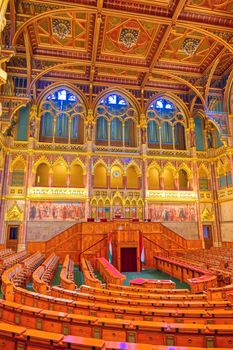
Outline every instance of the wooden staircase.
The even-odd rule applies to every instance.
[[[184,253],[190,245],[188,241],[167,227],[159,223],[155,223],[139,222],[133,223],[130,221],[122,223],[115,221],[110,222],[96,223],[77,223],[61,232],[45,242],[28,242],[27,250],[32,253],[38,251],[40,251],[47,256],[53,252],[55,252],[61,259],[63,261],[67,253],[75,263],[79,263],[81,257],[88,258],[94,266],[96,258],[103,256],[107,257],[108,249],[108,233],[123,227],[120,229],[135,230],[139,230],[144,238],[144,242],[146,261],[146,266],[151,267],[154,265],[154,256],[159,254],[165,256]]]

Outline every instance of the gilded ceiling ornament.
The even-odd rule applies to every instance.
[[[214,31],[216,32],[212,32],[219,37],[227,42],[231,42],[233,37],[232,33],[228,32],[220,32]]]
[[[120,40],[126,48],[131,48],[135,45],[136,45],[139,33],[139,31],[134,29],[127,28],[123,28],[120,33]]]
[[[69,35],[71,34],[71,26],[70,21],[61,19],[52,19],[52,28],[54,35],[55,35],[60,39],[64,39]]]
[[[199,45],[200,41],[200,39],[192,38],[185,38],[185,39],[182,45],[181,44],[181,49],[186,55],[191,56],[195,53]]]

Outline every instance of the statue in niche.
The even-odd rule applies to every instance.
[[[86,135],[87,141],[92,141],[93,129],[93,123],[94,117],[93,119],[93,114],[92,110],[89,110],[88,113],[86,125]]]
[[[14,129],[16,124],[16,120],[14,118],[14,116],[13,116],[10,121],[10,124],[5,131],[3,135],[6,136],[11,137],[15,136],[13,135],[13,131]]]
[[[196,147],[196,137],[194,128],[191,128],[190,131],[190,147]]]
[[[207,144],[208,148],[213,148],[213,136],[211,130],[207,130]]]
[[[29,136],[33,138],[37,137],[36,136],[37,126],[37,120],[36,122],[37,114],[37,109],[36,105],[32,105],[30,110],[29,119],[30,123],[29,121]]]
[[[140,124],[141,136],[141,140],[142,144],[146,144],[147,128],[146,118],[145,114],[141,114],[140,119]]]

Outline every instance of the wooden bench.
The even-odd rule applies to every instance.
[[[96,287],[100,287],[102,286],[102,282],[95,276],[94,271],[90,263],[87,259],[83,258],[81,260],[81,269],[83,273],[84,279],[84,281],[85,285],[90,286]]]
[[[54,276],[58,266],[59,262],[59,258],[53,252],[43,263],[42,265],[37,268],[34,272],[32,276],[33,282],[33,289],[39,293],[43,294],[47,293],[50,287],[50,284]]]
[[[77,289],[77,286],[74,281],[74,262],[70,259],[69,255],[66,255],[60,274],[60,283],[62,288],[70,290],[74,290]]]

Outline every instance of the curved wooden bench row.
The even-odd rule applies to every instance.
[[[233,301],[230,297],[230,293],[231,295],[233,292],[233,284],[231,284],[226,286],[217,288],[212,288],[208,289],[207,294],[208,300],[230,300],[232,303]]]
[[[99,258],[98,259],[98,268],[100,273],[103,277],[106,283],[113,283],[118,285],[122,285],[124,280],[126,279],[126,276],[122,274],[111,264],[103,257]]]
[[[83,273],[84,279],[84,283],[89,286],[97,287],[101,287],[102,286],[102,282],[95,276],[94,271],[92,267],[90,262],[87,259],[83,258],[81,260],[81,269]]]
[[[140,287],[132,286],[126,286],[113,284],[109,283],[108,285],[108,289],[114,290],[127,291],[131,291],[136,293],[138,292],[142,293],[159,294],[182,294],[189,294],[191,290],[187,289],[165,289],[149,288]]]
[[[15,288],[14,295],[14,301],[19,304],[61,312],[78,314],[82,315],[91,316],[112,318],[121,319],[162,322],[180,323],[180,322],[184,323],[223,324],[233,324],[233,311],[219,308],[213,308],[209,310],[202,309],[176,308],[165,309],[161,308],[129,306],[125,305],[120,306],[101,302],[93,302],[93,300],[81,301],[75,301],[43,295],[37,293],[33,293],[21,288]]]
[[[211,272],[205,269],[180,261],[173,259],[166,258],[158,256],[155,256],[155,267],[160,270],[176,278],[177,278],[181,281],[186,281],[189,285],[192,293],[197,293],[202,292],[208,290],[208,288],[212,288],[217,287],[217,276],[212,274]]]
[[[203,300],[207,300],[207,298],[206,294],[190,294],[192,293],[184,294],[165,294],[167,293],[159,294],[148,293],[143,293],[143,288],[138,292],[131,291],[113,290],[109,288],[105,289],[101,288],[97,288],[84,285],[83,285],[81,286],[80,287],[80,291],[84,293],[87,293],[95,295],[104,295],[116,297],[120,297],[130,299],[142,299],[163,300],[174,300],[172,301],[181,300],[181,301],[190,300],[196,301]]]
[[[25,250],[20,252],[12,254],[6,257],[0,259],[0,276],[2,275],[3,271],[18,263],[19,263],[23,260],[28,256],[29,256],[29,252],[28,254]]]
[[[52,280],[56,272],[59,262],[59,257],[52,253],[43,263],[42,265],[37,268],[34,272],[32,276],[33,280],[33,289],[39,293],[43,294],[47,293],[50,287],[50,283]]]
[[[74,290],[77,289],[77,286],[74,281],[74,262],[70,259],[69,255],[66,255],[60,274],[60,283],[62,288],[70,290]]]
[[[24,286],[26,285],[26,281],[31,278],[33,271],[43,262],[44,256],[39,252],[37,252],[24,260],[19,264],[14,265],[10,268],[4,271],[4,272],[2,276],[2,286],[1,288],[6,300],[12,300],[13,302],[14,296],[13,297],[14,286]]]
[[[65,299],[85,301],[87,299],[95,301],[111,303],[112,304],[125,305],[153,307],[174,308],[201,308],[210,309],[214,307],[226,308],[231,308],[232,306],[231,302],[227,301],[195,301],[189,300],[185,301],[175,300],[176,301],[170,300],[161,300],[139,299],[132,299],[120,297],[115,297],[111,296],[94,294],[84,293],[73,291],[65,290],[56,286],[51,288],[50,292],[52,296]]]
[[[170,350],[171,346],[158,346],[146,344],[122,343],[111,341],[105,341],[101,339],[97,339],[78,336],[63,335],[63,334],[48,332],[36,330],[24,327],[16,326],[1,322],[0,325],[0,348],[9,350],[22,349],[26,350],[39,349],[51,350],[55,349],[60,350],[64,349],[93,350],[103,349],[108,350]],[[184,347],[174,346],[171,350],[204,350],[204,348]],[[225,350],[228,348],[218,348],[218,350]],[[209,348],[209,350],[214,350],[213,348]]]
[[[233,251],[231,247],[223,248],[217,247],[213,247],[209,250],[202,250],[188,251],[181,259],[188,261],[192,264],[201,264],[201,263],[205,266],[210,270],[216,274],[218,274],[220,286],[226,284],[230,284],[233,274],[233,261],[232,263]]]
[[[0,259],[1,259],[13,254],[13,251],[10,249],[2,249],[4,250],[0,250]]]
[[[221,287],[227,285],[231,283],[232,278],[231,276],[233,271],[231,270],[229,265],[230,261],[225,262],[225,258],[223,255],[221,258],[218,256],[212,256],[211,254],[211,260],[205,258],[204,261],[200,262],[194,259],[192,259],[185,257],[181,257],[175,256],[174,259],[180,262],[191,265],[196,267],[200,267],[206,269],[208,269],[209,273],[217,277],[217,283],[219,287]],[[216,264],[217,261],[217,266]]]
[[[143,343],[163,345],[178,346],[220,347],[232,348],[233,338],[233,325],[229,324],[209,324],[207,325],[201,324],[154,322],[148,321],[133,321],[121,319],[101,318],[93,316],[88,316],[45,310],[33,307],[23,306],[19,304],[2,300],[0,303],[0,317],[1,321],[24,327],[29,327],[33,329],[45,331],[49,329],[52,332],[61,334],[74,335],[78,334],[85,337],[97,338],[101,338],[107,341],[113,341]]]

